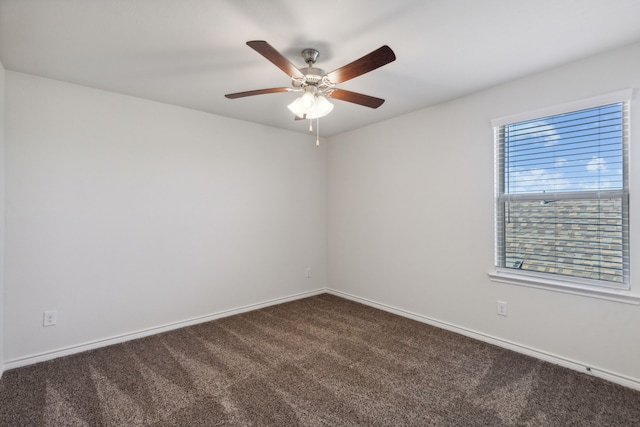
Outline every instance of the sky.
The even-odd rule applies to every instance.
[[[505,193],[543,193],[575,191],[621,189],[623,184],[623,103],[609,105],[517,123],[505,126]]]

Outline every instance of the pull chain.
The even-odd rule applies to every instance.
[[[320,146],[319,135],[319,119],[318,117],[316,124],[317,137],[316,142],[316,147],[318,147]]]

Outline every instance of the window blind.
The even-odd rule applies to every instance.
[[[586,281],[597,281],[599,285],[627,289],[629,272],[628,213],[628,102],[620,102],[496,127],[497,158],[496,167],[496,266],[544,274],[561,275]]]

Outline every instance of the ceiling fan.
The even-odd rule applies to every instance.
[[[328,73],[321,69],[314,66],[320,52],[314,49],[304,49],[301,54],[308,67],[299,69],[268,43],[264,41],[250,41],[246,44],[259,53],[287,74],[291,79],[291,87],[282,87],[254,90],[229,94],[224,96],[230,99],[280,92],[302,92],[302,95],[288,106],[297,119],[315,119],[327,115],[334,107],[325,98],[332,98],[372,108],[377,108],[384,103],[384,99],[337,88],[336,85],[362,75],[394,61],[396,57],[392,49],[385,45],[346,65]]]

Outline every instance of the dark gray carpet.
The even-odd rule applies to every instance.
[[[0,426],[214,426],[221,425],[292,426],[619,426],[640,425],[640,393],[596,378],[340,298],[324,294],[186,328],[5,372],[0,383]]]

